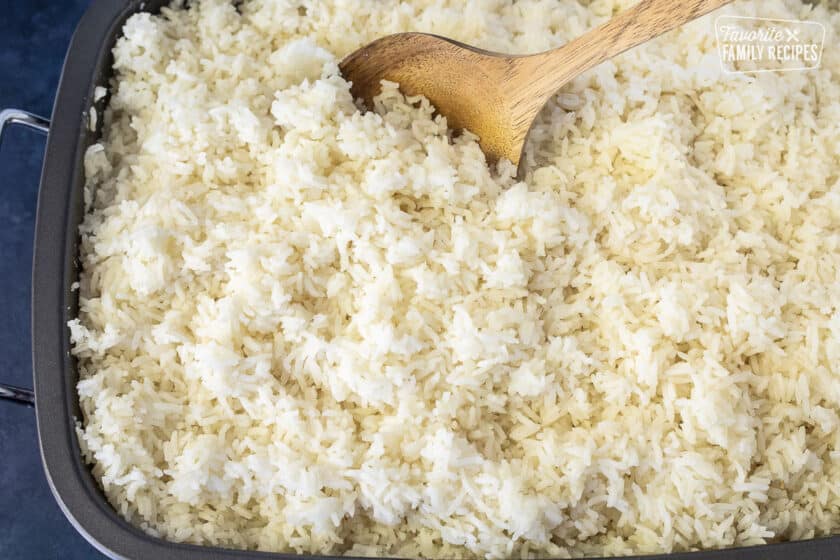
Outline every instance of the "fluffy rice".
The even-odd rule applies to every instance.
[[[829,30],[821,70],[747,76],[721,73],[710,16],[585,73],[548,104],[532,133],[525,181],[517,182],[509,162],[489,170],[473,136],[452,136],[424,99],[405,99],[389,84],[372,112],[359,112],[336,68],[341,56],[382,34],[405,30],[431,31],[497,51],[532,52],[563,44],[633,1],[468,0],[354,1],[204,0],[130,18],[117,45],[103,140],[87,151],[87,216],[81,228],[80,316],[69,325],[81,375],[78,391],[84,416],[78,432],[84,453],[113,506],[128,520],[167,540],[265,550],[454,558],[607,555],[745,545],[831,534],[840,525],[840,52],[835,47],[840,15],[793,0],[739,1],[721,13],[822,21]]]

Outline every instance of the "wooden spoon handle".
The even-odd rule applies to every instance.
[[[627,50],[712,11],[730,2],[732,0],[641,0],[638,4],[563,46],[557,49],[534,55],[513,60],[519,75],[530,75],[518,97],[524,100],[526,95],[541,105],[563,85],[583,72]]]

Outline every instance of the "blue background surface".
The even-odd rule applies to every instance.
[[[0,310],[0,381],[26,387],[32,387],[30,331],[31,258],[37,191],[44,145],[44,137],[19,127],[8,130],[0,151]],[[72,527],[60,511],[49,490],[41,464],[38,448],[34,411],[0,400],[0,559],[103,559]],[[15,107],[49,117],[63,60],[71,35],[89,0],[0,0],[0,108]]]

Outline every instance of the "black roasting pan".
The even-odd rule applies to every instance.
[[[97,138],[99,131],[88,131],[88,112],[93,103],[94,87],[108,85],[112,64],[111,51],[126,19],[138,11],[157,11],[169,0],[93,0],[77,28],[68,49],[50,122],[16,109],[0,112],[0,135],[8,133],[8,124],[20,124],[49,133],[39,189],[32,280],[32,339],[34,392],[0,384],[0,398],[35,405],[43,465],[53,494],[69,521],[93,546],[110,558],[165,560],[292,559],[300,556],[235,550],[173,543],[151,536],[123,520],[108,502],[81,456],[75,428],[80,412],[75,387],[78,377],[75,360],[71,357],[67,322],[77,315],[78,297],[71,287],[77,278],[78,227],[83,217],[84,152]],[[840,535],[806,541],[773,544],[754,547],[660,555],[642,557],[652,560],[840,560]],[[100,114],[108,98],[95,103]]]

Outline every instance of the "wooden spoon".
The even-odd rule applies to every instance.
[[[467,129],[478,136],[480,145],[490,161],[506,158],[519,167],[526,138],[534,120],[543,106],[561,87],[580,74],[604,61],[726,4],[732,0],[642,0],[638,4],[560,48],[533,55],[515,56],[486,51],[439,36],[419,33],[400,33],[381,38],[347,56],[339,65],[343,76],[352,83],[351,93],[369,104],[381,90],[381,79],[397,82],[405,95],[423,94],[446,118],[451,129]]]

